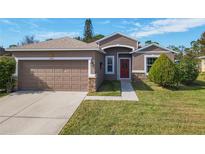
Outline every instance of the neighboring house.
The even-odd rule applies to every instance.
[[[0,47],[0,56],[4,54],[5,52],[4,48]]]
[[[9,51],[11,51],[17,62],[17,69],[16,74],[18,77],[18,88],[21,90],[26,90],[30,89],[35,90],[56,90],[79,91],[94,91],[99,87],[103,80],[115,80],[145,78],[155,60],[159,57],[161,53],[165,53],[170,59],[174,61],[175,52],[167,48],[162,47],[156,44],[152,44],[138,49],[138,41],[125,35],[118,33],[114,34],[106,37],[92,43],[85,43],[68,37],[46,41],[7,49]]]
[[[201,60],[200,63],[200,70],[201,72],[205,72],[205,56],[202,56],[198,58]]]

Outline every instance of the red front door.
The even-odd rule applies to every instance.
[[[129,59],[120,59],[120,78],[129,78],[129,66],[130,68],[129,63]]]

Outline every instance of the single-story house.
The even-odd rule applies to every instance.
[[[205,56],[201,56],[200,58],[199,56],[200,62],[200,70],[201,72],[205,72]]]
[[[169,49],[155,44],[151,44],[140,48],[138,45],[138,41],[130,37],[120,33],[116,33],[103,38],[95,42],[87,43],[67,37],[20,46],[6,49],[6,51],[12,52],[12,53],[15,58],[17,63],[16,68],[16,75],[18,79],[18,90],[55,90],[78,91],[95,91],[99,87],[103,80],[127,80],[139,78],[145,78],[155,60],[159,57],[161,53],[165,53],[170,59],[174,61],[175,51]]]

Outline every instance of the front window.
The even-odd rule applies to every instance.
[[[105,69],[106,74],[114,74],[114,56],[106,56],[106,71]]]
[[[157,58],[158,57],[150,57],[148,58],[147,59],[147,74],[149,72],[152,66]]]

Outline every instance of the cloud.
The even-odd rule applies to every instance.
[[[34,36],[38,39],[43,40],[50,38],[58,38],[67,36],[70,37],[74,37],[79,36],[79,33],[77,32],[39,32]]]
[[[32,22],[28,22],[26,23],[32,27],[30,28],[38,28],[40,26],[37,24]]]
[[[141,27],[142,25],[138,22],[134,22],[133,25],[135,25],[137,27]]]
[[[121,25],[116,25],[118,24],[112,26],[117,28],[124,29],[128,27]]]
[[[99,22],[99,24],[108,24],[112,22],[110,20],[107,20]]]
[[[133,25],[137,27],[141,27],[142,26],[141,23],[134,21],[123,20],[122,23],[122,24],[127,25]]]
[[[17,29],[13,28],[9,28],[9,31],[16,33],[21,33],[21,31]]]
[[[0,19],[0,23],[4,24],[13,25],[18,25],[16,23],[6,19]]]
[[[199,18],[195,18],[197,19],[164,19],[156,20],[143,27],[139,28],[141,29],[136,29],[137,25],[136,26],[133,30],[134,32],[131,33],[131,36],[138,38],[143,37],[154,35],[162,34],[166,33],[177,32],[184,32],[189,30],[189,29],[205,25],[205,19]]]

